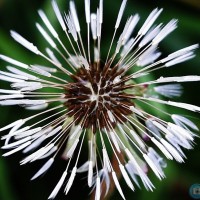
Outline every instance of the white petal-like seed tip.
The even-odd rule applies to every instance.
[[[21,35],[16,32],[11,30],[10,33],[11,31],[11,35],[13,38],[15,40],[23,46],[31,51],[36,54],[39,54],[39,52],[38,48],[31,43],[27,40],[21,36]]]
[[[118,28],[122,18],[124,11],[126,6],[127,0],[123,0],[123,1],[120,8],[117,19],[115,26],[115,30],[116,29]]]

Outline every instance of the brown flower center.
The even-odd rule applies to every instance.
[[[124,93],[123,90],[124,83],[120,77],[123,76],[124,70],[117,67],[110,69],[107,65],[102,69],[95,64],[91,65],[89,70],[84,69],[86,68],[81,67],[75,75],[73,75],[74,82],[66,85],[66,93],[65,97],[67,100],[65,104],[68,108],[68,116],[74,116],[75,124],[81,123],[82,128],[91,128],[95,134],[98,126],[101,129],[105,128],[109,129],[115,127],[117,122],[125,122],[126,120],[125,116],[130,114],[133,112],[127,107],[135,105],[128,99],[128,94]]]

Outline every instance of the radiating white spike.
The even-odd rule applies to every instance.
[[[46,48],[46,51],[51,60],[53,60],[55,64],[56,63],[57,65],[61,65],[61,64],[54,54],[53,51],[52,51],[48,48]],[[46,71],[53,72],[57,72],[57,69],[46,67],[45,66]],[[44,66],[39,66],[42,67]]]
[[[44,10],[39,10],[38,13],[41,18],[46,26],[54,37],[57,38],[58,38],[58,34],[57,33],[49,21],[46,15],[43,11]]]
[[[113,180],[116,186],[116,187],[120,194],[123,199],[125,200],[125,197],[121,188],[117,177],[115,172],[113,170],[112,174]]]
[[[99,38],[101,35],[101,29],[100,16],[99,9],[97,9],[97,16],[96,14],[97,18],[97,37]]]
[[[153,185],[147,176],[142,170],[137,162],[134,157],[129,150],[129,149],[126,148],[125,151],[128,157],[135,168],[136,168],[137,172],[141,179],[143,183],[147,190],[150,189],[152,192],[154,187]]]
[[[75,4],[73,1],[70,1],[70,9],[72,16],[75,27],[77,32],[80,32],[80,26],[78,18],[76,9]]]
[[[135,28],[135,27],[137,24],[139,20],[140,19],[138,14],[137,14],[133,16],[126,32],[123,38],[123,40],[124,40],[122,44],[124,45],[129,39]]]
[[[15,148],[20,145],[32,139],[31,138],[30,136],[28,137],[27,137],[21,140],[13,142],[13,143],[8,144],[1,147],[3,149],[9,149],[14,147]]]
[[[200,107],[193,105],[185,103],[180,103],[169,101],[168,100],[168,104],[174,106],[182,108],[196,112],[200,112]]]
[[[95,200],[100,200],[101,194],[101,190],[99,189],[101,189],[100,185],[101,187],[100,181],[100,177],[98,176],[96,180],[96,189],[95,196]]]
[[[24,120],[20,119],[21,120],[18,120],[14,122],[12,122],[12,123],[5,126],[1,128],[0,127],[0,132],[14,127],[18,127],[16,126],[19,125],[21,126],[23,122],[24,124]]]
[[[38,85],[36,84],[32,86],[29,86],[20,88],[14,87],[14,84],[16,83],[12,84],[12,87],[18,89],[20,89],[21,92],[30,92],[40,89],[44,88],[43,87],[43,86],[40,85],[39,86],[40,82]],[[26,101],[31,101],[27,99],[26,99]],[[45,104],[47,103],[45,102],[44,102]],[[46,87],[48,86],[44,86],[45,87]]]
[[[28,156],[20,162],[20,165],[23,165],[29,162],[34,158],[39,156],[41,153],[42,152],[44,151],[45,147],[43,147],[41,148],[35,152]]]
[[[136,64],[139,66],[144,67],[142,66],[146,66],[150,64],[151,64],[160,57],[161,53],[159,52],[151,52],[151,54],[150,54],[142,60],[138,60]]]
[[[28,87],[31,87],[42,88],[42,84],[39,82],[33,82],[29,81],[31,82],[25,81],[22,82],[14,83],[10,86],[14,88],[20,89]]]
[[[189,76],[191,75],[187,76],[173,77],[161,77],[155,81],[152,82],[155,83],[160,83],[175,82],[189,82],[193,81],[192,82],[196,81],[200,81],[200,76],[193,75]]]
[[[57,146],[56,146],[52,148],[49,152],[44,155],[40,157],[40,159],[44,159],[50,156],[59,149],[58,148]]]
[[[121,164],[120,163],[119,167],[122,174],[127,184],[131,189],[132,190],[134,191],[134,187],[125,169],[123,165]]]
[[[183,158],[181,156],[175,148],[165,140],[163,139],[160,140],[161,142],[173,156],[175,159],[177,161],[181,163],[182,162],[184,162]]]
[[[58,20],[63,30],[66,31],[67,29],[64,21],[58,6],[56,1],[54,0],[52,0],[52,6]]]
[[[131,22],[133,18],[132,14],[127,20],[127,21],[123,30],[122,34],[121,34],[119,39],[118,42],[119,43],[123,45],[126,43],[126,39],[125,38],[130,26]]]
[[[71,33],[74,40],[76,43],[78,40],[78,38],[76,28],[74,22],[72,18],[71,13],[68,14],[70,15],[65,15],[65,20],[67,24],[70,34]]]
[[[0,59],[1,59],[7,62],[16,66],[21,67],[27,69],[30,67],[28,65],[23,63],[11,58],[4,55],[1,55],[0,53]]]
[[[159,171],[156,166],[153,162],[148,156],[149,155],[143,154],[143,156],[145,160],[153,171],[157,177],[161,180],[162,180],[162,178],[159,173]]]
[[[33,142],[31,143],[33,144],[31,144],[26,148],[23,150],[23,153],[28,153],[30,151],[34,150],[36,148],[45,140],[46,136],[44,135],[43,135],[37,139]]]
[[[136,177],[136,173],[137,173],[133,166],[131,162],[129,161],[130,162],[126,163],[125,167],[132,179],[136,184],[140,189],[140,186]]]
[[[5,157],[15,153],[23,149],[32,143],[29,141],[27,142],[12,150],[2,155],[3,156]]]
[[[52,132],[47,133],[47,136],[46,137],[48,138],[53,136],[59,132],[61,129],[62,131],[63,126],[61,125],[59,126],[51,131]]]
[[[110,121],[112,122],[115,122],[115,118],[110,110],[107,111]]]
[[[102,24],[103,22],[103,0],[100,0],[99,3],[99,23]]]
[[[21,75],[11,73],[2,71],[0,71],[0,74],[3,75],[7,76],[7,77],[19,79],[26,80],[28,80],[28,77]]]
[[[20,70],[14,67],[9,66],[5,67],[11,72],[15,74],[16,74],[27,77],[27,79],[32,80],[38,80],[39,78],[35,76]]]
[[[161,25],[163,24],[159,24],[159,25],[149,30],[149,31],[144,37],[139,44],[139,46],[140,48],[144,46],[150,42],[154,37],[155,39],[155,37],[160,31]]]
[[[153,40],[152,43],[154,45],[156,45],[161,41],[168,35],[177,28],[177,20],[173,19],[168,23],[168,24],[163,27],[163,28]]]
[[[148,150],[150,154],[151,155],[152,155],[157,159],[159,160],[157,161],[163,160],[162,166],[160,167],[164,168],[168,165],[167,164],[164,160],[157,152],[158,151],[156,151],[151,147],[149,147]]]
[[[177,59],[179,60],[180,58],[184,58],[185,57],[194,55],[194,52],[193,51],[185,52],[181,52],[179,49],[179,52],[178,50],[176,54],[176,52],[173,54],[168,55],[167,57],[162,59],[163,60],[160,60],[161,63],[165,63],[170,62]]]
[[[108,171],[104,168],[99,171],[99,176],[101,180],[101,177],[103,181],[105,181],[106,186],[105,197],[107,195],[110,187],[111,181],[110,182],[110,177]]]
[[[39,159],[44,155],[50,151],[54,146],[54,144],[50,144],[44,148],[40,148],[42,149],[31,161],[31,162],[35,161]]]
[[[155,136],[157,138],[161,138],[162,137],[158,128],[153,124],[153,120],[150,118],[146,120],[145,123],[146,127],[147,127],[149,132]]]
[[[91,187],[92,186],[93,174],[93,161],[89,161],[88,175],[88,186]]]
[[[82,63],[81,64],[79,56],[77,56],[71,55],[69,59],[68,60],[76,69],[77,67],[77,69],[81,67]]]
[[[178,125],[181,126],[184,124],[193,129],[197,131],[198,131],[198,127],[191,121],[185,117],[184,117],[180,115],[172,114],[174,115],[171,115],[172,120]]]
[[[25,131],[30,129],[30,126],[27,126],[23,128],[19,129],[25,122],[23,120],[22,123],[20,123],[12,128],[9,133],[10,134],[8,134],[4,136],[2,136],[2,139],[6,139],[12,136],[17,135],[17,134]]]
[[[156,102],[163,104],[165,104],[181,108],[195,112],[200,112],[200,107],[193,105],[185,103],[182,103],[170,101],[164,101],[159,99],[151,98],[149,98],[145,99],[148,100]]]
[[[133,106],[130,106],[130,110],[134,113],[135,113],[143,117],[144,116],[142,112],[137,108]]]
[[[22,92],[29,92],[34,91],[40,89],[44,88],[42,87],[44,86],[34,85],[32,86],[24,87],[19,90]],[[46,103],[46,102],[45,101],[45,103]]]
[[[153,143],[157,146],[166,157],[167,158],[171,160],[173,160],[173,157],[172,156],[162,144],[153,137],[151,139]]]
[[[183,158],[187,158],[186,157],[181,148],[180,147],[180,146],[187,149],[193,149],[192,143],[185,138],[181,137],[183,136],[177,135],[176,135],[174,131],[171,130],[172,134],[170,135],[166,135],[166,137],[165,137],[168,141],[171,144],[176,148]]]
[[[78,126],[74,126],[72,130],[71,128],[70,136],[69,139],[72,139],[77,137],[77,135],[82,129],[81,125],[76,125]]]
[[[54,158],[50,158],[42,167],[31,179],[32,180],[33,180],[37,178],[47,171],[52,165],[54,161]]]
[[[168,55],[168,57],[170,57],[174,58],[185,54],[192,51],[196,50],[199,46],[199,44],[196,44],[189,46],[179,50]]]
[[[5,144],[6,146],[9,142],[12,136],[16,135],[18,133],[16,133],[21,126],[25,123],[25,120],[21,120],[21,122],[15,125],[6,136],[3,136],[2,139],[5,139]]]
[[[130,130],[130,132],[133,137],[139,146],[143,149],[145,149],[145,145],[143,141],[141,139],[138,134],[137,134],[132,130]]]
[[[180,97],[183,91],[181,90],[183,89],[181,85],[179,84],[167,84],[165,85],[157,86],[153,88],[155,91],[163,96],[170,98],[176,97]]]
[[[158,8],[157,8],[153,10],[150,14],[141,28],[138,33],[138,35],[145,35],[149,29],[153,24],[158,17],[161,13],[163,9],[158,10]]]
[[[87,60],[88,59],[86,59],[82,56],[78,57],[80,58],[81,62],[86,69],[89,70],[90,68],[89,64]]]
[[[37,138],[41,137],[43,135],[47,135],[49,132],[53,130],[53,128],[51,125],[50,127],[43,129],[37,133],[32,136],[32,138],[36,139]]]
[[[36,54],[39,54],[39,52],[38,48],[31,43],[16,32],[15,31],[11,31],[11,35],[13,38],[15,40],[23,46],[29,50]]]
[[[4,105],[2,106],[9,105],[37,105],[46,103],[46,101],[44,100],[28,100],[25,99],[21,100],[8,100],[0,101],[0,105]]]
[[[95,13],[92,13],[91,16],[91,28],[93,39],[94,40],[98,39],[97,38],[97,17]]]
[[[106,168],[110,173],[111,171],[111,169],[109,159],[107,152],[105,148],[103,148],[102,151],[103,156],[104,168]]]
[[[65,189],[65,192],[66,196],[69,191],[74,181],[76,175],[76,171],[77,169],[75,166],[72,170],[71,174]]]
[[[79,141],[79,139],[76,139],[74,142],[74,143],[71,147],[67,153],[65,157],[70,158],[72,157],[75,150]]]
[[[71,138],[68,139],[65,150],[64,149],[63,156],[61,156],[65,159],[71,158],[72,157],[75,150],[79,141],[79,138],[81,134],[82,130],[78,132],[75,137]],[[72,134],[73,136],[74,128],[71,128],[70,136]]]
[[[168,67],[181,63],[191,59],[195,57],[196,56],[192,53],[194,52],[190,52],[186,54],[185,54],[174,59],[173,59],[165,64],[166,67]]]
[[[150,46],[149,48],[140,55],[136,64],[139,66],[145,66],[145,65],[153,63],[161,54],[162,53],[157,52],[157,47],[155,46]]]
[[[12,90],[0,89],[0,95],[1,93],[6,94],[20,94],[20,91]]]
[[[24,80],[10,77],[4,75],[0,75],[0,80],[7,81],[8,82],[15,83],[24,82]]]
[[[147,155],[156,167],[158,171],[162,178],[165,178],[165,175],[162,168],[165,168],[167,165],[163,158],[152,148],[150,147],[149,146]]]
[[[47,77],[51,77],[51,74],[48,72],[36,66],[32,65],[31,66],[32,68],[30,69],[36,73]]]
[[[64,172],[61,177],[56,186],[48,198],[49,199],[54,199],[58,193],[62,186],[64,182],[67,175],[67,171],[64,171]]]
[[[159,129],[164,133],[167,134],[171,133],[166,129],[168,128],[166,128],[161,124],[156,121],[153,120],[152,123]]]
[[[123,0],[123,1],[120,8],[117,19],[115,26],[115,30],[116,29],[118,28],[122,18],[124,11],[126,6],[127,0]]]
[[[57,47],[55,43],[52,39],[43,28],[39,23],[36,23],[36,26],[39,31],[48,43],[49,43],[52,48],[56,48]]]
[[[85,0],[85,13],[86,19],[86,23],[90,23],[90,0]]]
[[[168,125],[173,131],[178,132],[179,135],[181,135],[189,140],[193,141],[194,139],[192,134],[193,133],[179,126],[172,123],[168,123]]]
[[[109,134],[110,138],[111,136],[112,141],[115,146],[115,147],[119,153],[120,152],[121,152],[119,145],[119,144],[116,137],[114,132],[110,131]]]
[[[47,108],[48,107],[48,103],[43,104],[34,106],[28,106],[24,108],[27,110],[43,110]]]
[[[127,42],[124,46],[121,52],[121,57],[123,57],[126,53],[127,55],[127,53],[130,49],[134,42],[135,41],[134,38],[132,38],[128,41]],[[123,68],[123,65],[122,66]]]
[[[80,166],[77,170],[77,173],[81,173],[86,172],[89,170],[89,162],[91,161],[86,161],[85,163]]]
[[[56,73],[58,70],[57,69],[46,66],[40,65],[31,65],[34,66],[44,71],[51,73]],[[51,58],[55,63],[56,61]]]
[[[100,59],[100,55],[98,50],[95,46],[94,51],[94,62],[98,62]],[[93,39],[94,39],[94,38],[93,37]]]

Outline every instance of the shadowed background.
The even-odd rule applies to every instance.
[[[0,0],[0,54],[4,54],[17,59],[26,63],[37,63],[42,61],[37,57],[29,52],[12,40],[9,34],[9,30],[14,29],[43,50],[47,44],[36,29],[35,22],[41,22],[36,11],[40,8],[44,9],[53,23],[58,33],[62,31],[52,12],[51,4],[51,0]],[[154,7],[164,8],[164,11],[157,22],[163,22],[167,23],[170,19],[175,18],[179,19],[178,29],[169,36],[161,43],[160,48],[164,55],[184,47],[195,43],[199,43],[200,39],[200,0],[171,0],[165,1],[133,0],[129,0],[123,21],[124,22],[128,16],[135,13],[139,13],[141,17],[139,25],[142,25],[145,19]],[[66,165],[66,162],[58,159],[56,163],[44,177],[32,182],[29,181],[32,176],[41,165],[42,163],[38,162],[31,165],[21,166],[18,163],[22,157],[21,152],[8,158],[0,158],[0,200],[45,200],[53,189],[60,177]],[[168,166],[165,170],[167,178],[161,182],[152,174],[149,175],[156,188],[154,192],[147,192],[142,185],[141,189],[137,188],[134,193],[128,189],[124,182],[121,181],[123,190],[128,200],[134,199],[143,200],[149,199],[156,200],[164,199],[179,200],[187,200],[191,199],[188,193],[190,186],[195,183],[200,183],[200,141],[197,137],[195,149],[185,153],[188,158],[184,164],[179,164],[172,161],[167,161]],[[102,44],[103,47],[102,52],[105,56],[113,33],[114,25],[121,2],[121,0],[105,0],[104,7],[104,18]],[[190,61],[160,72],[154,74],[156,76],[169,76],[192,75],[200,75],[200,55],[198,49],[196,58]],[[56,199],[60,200],[65,199],[70,199],[84,200],[89,199],[88,195],[89,191],[86,182],[86,174],[76,176],[74,184],[67,198],[60,192]],[[16,106],[14,107],[0,107],[0,127],[18,119],[31,115],[31,111],[26,111],[22,108]],[[200,106],[200,83],[184,83],[184,92],[182,97],[176,100],[193,104]],[[76,4],[83,29],[83,37],[85,34],[85,19],[83,7],[83,0],[75,0]],[[67,11],[68,7],[68,0],[57,0],[61,9]],[[200,115],[187,112],[182,112],[186,115],[191,115],[200,128],[200,122],[198,122]],[[114,192],[111,198],[116,200],[121,199],[118,192]],[[92,0],[92,7],[94,12],[98,2],[97,0]],[[6,64],[0,60],[0,66],[1,70],[5,69]],[[4,88],[9,85],[1,81],[0,88]],[[1,149],[0,154],[4,154]]]

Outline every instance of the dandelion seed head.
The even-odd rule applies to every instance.
[[[102,46],[101,46],[104,16],[104,7],[103,0],[99,0],[99,6],[95,11],[91,11],[90,0],[85,0],[85,13],[87,36],[83,37],[81,32],[84,27],[79,21],[78,14],[74,0],[69,2],[69,12],[61,11],[57,2],[52,0],[52,8],[65,36],[69,42],[70,49],[64,43],[46,14],[41,9],[38,12],[42,22],[36,23],[36,27],[48,46],[43,53],[36,45],[26,39],[15,31],[11,31],[11,35],[15,41],[33,53],[47,61],[45,66],[37,64],[27,64],[4,55],[0,55],[0,59],[8,63],[7,71],[0,71],[0,80],[11,83],[11,89],[0,89],[0,106],[7,106],[19,105],[29,110],[38,110],[38,114],[33,114],[26,118],[18,120],[4,127],[0,128],[0,132],[7,131],[6,135],[2,136],[4,143],[2,149],[8,151],[2,156],[8,156],[21,150],[27,156],[19,163],[22,165],[40,160],[48,159],[31,180],[35,179],[42,175],[54,165],[59,154],[66,162],[66,167],[48,199],[54,199],[64,184],[66,196],[75,181],[77,173],[87,173],[87,180],[88,186],[95,194],[95,200],[100,200],[103,195],[108,193],[111,184],[115,184],[116,188],[124,200],[126,195],[124,194],[117,176],[117,169],[121,174],[128,187],[134,191],[136,185],[141,189],[139,178],[146,189],[152,191],[155,187],[148,177],[149,172],[154,173],[160,180],[165,178],[164,169],[167,165],[163,156],[170,160],[175,160],[179,162],[184,162],[185,155],[183,149],[192,149],[198,128],[190,119],[176,113],[171,113],[161,107],[163,105],[176,107],[195,112],[200,112],[200,108],[194,105],[168,100],[172,98],[181,96],[183,88],[180,83],[195,81],[200,81],[200,77],[195,75],[144,79],[153,71],[169,67],[189,60],[195,57],[194,51],[198,48],[198,43],[177,51],[163,58],[158,46],[161,41],[177,28],[177,20],[173,19],[165,25],[161,24],[155,25],[156,21],[163,9],[154,9],[149,15],[137,34],[135,28],[140,18],[138,14],[131,15],[123,26],[121,22],[128,0],[123,0],[113,27],[114,31],[106,57],[102,56]],[[88,143],[88,156],[81,165],[79,158],[82,154],[84,141]],[[117,165],[113,163],[111,156],[114,156]],[[118,33],[118,28],[122,26],[122,32]],[[106,188],[102,187],[105,182]]]

